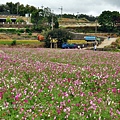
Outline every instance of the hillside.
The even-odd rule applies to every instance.
[[[23,41],[23,39],[27,40],[31,39],[29,40],[36,40],[37,38],[37,34],[39,33],[32,33],[32,35],[30,35],[27,33],[23,33],[19,35],[17,34],[9,34],[3,33],[1,34],[0,35],[0,39],[11,39],[9,40],[14,39],[18,40],[22,39]]]

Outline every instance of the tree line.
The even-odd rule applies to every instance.
[[[5,4],[0,5],[0,13],[13,14],[17,14],[21,16],[25,16],[26,13],[31,13],[31,14],[39,9],[40,8],[37,8],[33,6],[28,5],[28,4],[24,6],[25,5],[18,3],[20,2],[15,3],[11,2],[8,2]],[[66,13],[62,15],[64,18],[72,18],[70,19],[77,18],[83,18],[83,17],[89,20],[89,21],[93,21],[97,18],[96,17],[89,15],[91,16],[84,14],[75,15],[73,14],[66,14]],[[55,16],[60,17],[62,16],[59,14]],[[44,7],[45,10],[45,12],[48,8],[49,7],[45,8]],[[41,10],[42,10],[44,9],[42,7]]]
[[[24,6],[25,5],[18,3],[20,2],[15,3],[11,2],[8,2],[5,4],[0,5],[0,14],[9,14],[16,15],[25,16],[26,13],[31,15],[31,21],[34,25],[34,28],[41,31],[41,30],[45,29],[44,30],[51,28],[50,29],[54,27],[55,28],[59,28],[58,18],[59,18],[62,16],[59,14],[57,15],[53,13],[51,9],[49,7],[43,8],[37,8],[33,6],[28,5],[28,4]],[[109,11],[103,11],[99,16],[95,17],[91,15],[90,16],[85,14],[80,14],[76,15],[72,14],[63,14],[62,17],[64,18],[78,19],[85,18],[90,21],[97,21],[99,23],[100,27],[98,29],[99,31],[106,32],[119,32],[119,29],[118,24],[120,21],[120,13],[117,11],[111,11],[107,10]]]

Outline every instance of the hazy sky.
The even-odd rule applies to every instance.
[[[65,13],[70,14],[68,13],[72,14],[76,14],[74,15],[78,14],[76,13],[83,14],[97,16],[99,16],[102,12],[103,11],[108,10],[112,11],[116,11],[120,12],[120,0],[18,0],[20,1],[16,0],[0,0],[0,4],[5,4],[7,2],[14,2],[12,3],[20,2],[20,4],[35,6],[37,8],[41,8],[41,6],[52,8],[50,9],[54,11],[54,13],[59,14],[61,14],[61,9],[58,9],[62,7],[63,8],[62,12],[63,14]]]

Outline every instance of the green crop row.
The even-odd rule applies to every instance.
[[[3,45],[11,45],[13,42],[14,41],[17,43],[15,44],[40,44],[42,43],[37,40],[1,40],[0,39],[0,44]]]
[[[84,44],[88,42],[84,40],[68,40],[67,42],[70,44],[76,43],[77,44]]]

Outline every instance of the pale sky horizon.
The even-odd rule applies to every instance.
[[[99,16],[103,11],[108,11],[106,10],[112,11],[116,11],[120,12],[120,0],[99,0],[101,1],[93,0],[86,0],[82,1],[78,0],[33,0],[35,1],[31,0],[11,0],[13,1],[9,0],[3,0],[5,1],[0,1],[0,4],[6,4],[8,2],[16,3],[19,2],[20,4],[24,4],[25,7],[28,3],[28,5],[33,6],[37,8],[42,8],[43,5],[45,8],[48,7],[53,11],[54,11],[55,14],[61,14],[61,9],[59,8],[62,8],[62,14],[75,14],[75,15],[79,14],[83,14],[95,16]]]

